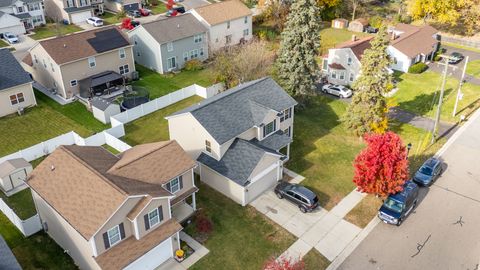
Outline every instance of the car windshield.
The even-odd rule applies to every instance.
[[[15,36],[12,34],[6,34],[6,37],[8,38],[12,38]]]
[[[430,167],[422,166],[420,169],[420,171],[421,173],[426,175],[431,176],[433,171],[432,170]]]
[[[401,202],[396,200],[389,197],[384,203],[383,205],[387,208],[395,212],[400,213],[401,213],[404,207],[404,204]]]

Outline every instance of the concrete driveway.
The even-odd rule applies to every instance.
[[[441,156],[448,168],[432,187],[421,189],[426,196],[411,216],[399,227],[388,225],[381,223],[368,235],[358,247],[344,262],[338,269],[439,269],[478,270],[480,261],[480,168],[478,160],[480,153],[480,142],[477,137],[480,132],[480,111],[478,111],[467,124],[469,128],[463,128],[464,132],[454,135],[453,142]]]
[[[19,40],[19,43],[11,45],[15,48],[15,51],[13,51],[13,54],[18,61],[21,61],[26,55],[28,50],[32,47],[38,42],[26,35],[20,35],[18,36]]]
[[[184,1],[180,3],[185,7],[186,10],[188,10],[203,6],[208,5],[211,3],[205,0],[184,0]]]
[[[452,47],[446,46],[441,46],[447,50],[445,54],[449,55],[453,52],[459,52],[465,56],[469,56],[469,61],[480,60],[480,53],[475,52],[468,50],[460,49]],[[448,70],[448,75],[460,80],[462,75],[463,70],[465,63],[465,59],[460,62],[456,64],[450,66]],[[443,73],[445,67],[442,63],[437,62],[433,62],[429,64],[429,69],[435,72]],[[467,74],[466,74],[465,78],[467,82],[475,84],[480,85],[480,78],[476,78]]]

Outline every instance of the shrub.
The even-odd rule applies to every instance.
[[[125,18],[126,16],[126,11],[123,9],[117,13],[116,16],[118,19]]]
[[[421,62],[420,62],[413,65],[408,69],[408,73],[418,74],[424,72],[428,67],[425,63]]]
[[[372,16],[374,17],[370,18],[369,22],[370,26],[374,27],[375,28],[380,28],[383,24],[383,18],[379,16]]]
[[[184,68],[187,71],[194,71],[202,69],[203,67],[202,63],[198,60],[197,59],[193,59],[186,62]]]
[[[199,213],[197,217],[196,218],[196,229],[198,233],[208,234],[209,233],[213,230],[213,225],[210,219],[203,213]]]

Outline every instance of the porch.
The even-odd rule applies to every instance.
[[[191,189],[178,196],[171,201],[172,205],[171,210],[172,208],[172,218],[176,219],[180,223],[186,220],[193,215],[196,210],[196,200],[195,195],[199,188],[193,187]]]
[[[106,71],[86,78],[79,81],[80,95],[81,98],[91,98],[95,96],[103,96],[112,97],[116,92],[119,96],[126,89],[125,82],[125,78],[121,75],[113,71]]]

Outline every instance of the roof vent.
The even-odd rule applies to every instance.
[[[352,35],[352,40],[354,43],[357,39],[356,35]]]
[[[65,44],[63,44],[63,47],[66,48],[68,46]]]
[[[51,165],[51,171],[54,171],[55,170],[55,166],[53,165]]]
[[[180,28],[180,24],[177,24],[177,28]]]

